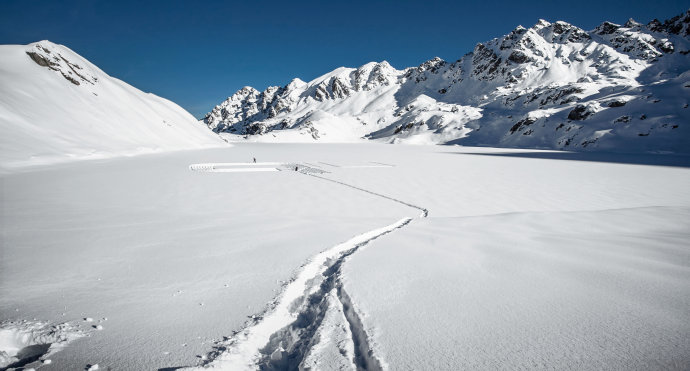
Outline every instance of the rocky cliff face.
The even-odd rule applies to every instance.
[[[417,67],[396,70],[386,62],[367,64],[356,69],[339,68],[308,83],[296,79],[284,87],[271,87],[262,93],[246,86],[212,110],[203,120],[209,127],[229,138],[274,141],[349,141],[364,138],[392,142],[455,143],[471,145],[592,150],[690,152],[690,112],[687,108],[690,98],[690,11],[663,22],[654,19],[645,26],[631,19],[623,25],[605,22],[589,32],[562,21],[551,23],[541,19],[530,28],[519,26],[507,35],[476,45],[473,51],[452,63],[435,57]]]

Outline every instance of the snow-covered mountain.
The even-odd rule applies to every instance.
[[[93,64],[66,47],[46,41],[25,45],[0,45],[0,150],[0,165],[7,167],[62,161],[72,158],[93,158],[170,150],[198,148],[224,145],[223,141],[182,108],[172,102],[149,93],[145,93],[115,78],[109,76]]]
[[[339,68],[307,83],[296,78],[285,87],[270,87],[262,92],[247,86],[214,108],[202,121],[211,129],[233,140],[284,141],[355,141],[363,138],[398,143],[455,143],[471,145],[636,152],[653,151],[690,152],[690,11],[661,23],[656,19],[644,26],[631,19],[623,25],[605,22],[589,32],[562,21],[552,23],[540,20],[530,28],[519,26],[507,35],[477,45],[472,52],[451,63],[436,57],[416,67],[397,70],[387,62],[369,63],[357,68]]]

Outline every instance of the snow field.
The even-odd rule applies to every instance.
[[[661,156],[567,155],[553,152],[447,147],[436,147],[429,151],[407,147],[389,154],[398,158],[396,168],[362,177],[350,172],[334,172],[327,177],[428,208],[430,218],[418,221],[352,257],[343,267],[342,283],[360,313],[374,353],[385,369],[478,369],[513,368],[603,369],[685,369],[688,364],[687,318],[690,281],[689,223],[690,201],[686,190],[690,180],[686,157]]]
[[[576,370],[685,369],[690,363],[689,318],[690,312],[690,254],[688,250],[690,207],[652,207],[580,212],[532,212],[450,218],[431,218],[420,221],[352,257],[343,270],[343,284],[363,314],[364,329],[373,337],[374,352],[389,369],[572,369]]]
[[[681,233],[680,238],[671,238],[667,250],[665,243],[653,244],[645,240],[655,232],[636,225],[649,219],[653,225],[687,219],[684,214],[674,215],[673,206],[661,206],[659,213],[650,204],[667,205],[688,204],[683,188],[689,178],[685,168],[628,164],[618,164],[618,155],[581,157],[584,161],[552,160],[552,152],[440,147],[430,152],[409,147],[391,150],[399,163],[393,172],[361,174],[339,170],[318,177],[398,202],[403,195],[416,204],[428,206],[431,218],[414,224],[393,237],[376,242],[373,247],[390,246],[384,253],[362,252],[345,261],[340,289],[350,298],[363,325],[355,327],[362,335],[376,365],[388,369],[532,367],[551,367],[577,369],[677,366],[687,364],[680,350],[686,345],[678,330],[670,336],[648,330],[656,324],[653,316],[667,316],[674,321],[687,317],[687,311],[663,313],[656,308],[629,316],[613,324],[607,322],[611,313],[592,303],[612,301],[622,306],[635,299],[612,297],[607,292],[620,288],[639,293],[639,286],[650,285],[646,277],[638,280],[642,285],[629,284],[631,269],[618,274],[616,265],[595,255],[591,247],[579,257],[580,261],[595,260],[582,267],[575,264],[562,272],[529,253],[517,259],[510,246],[539,247],[539,234],[536,243],[527,235],[531,230],[518,217],[502,223],[501,216],[548,214],[540,224],[547,233],[563,239],[554,253],[569,255],[580,244],[599,242],[607,258],[621,253],[626,243],[637,244],[672,260],[687,236],[687,223],[679,225],[670,234]],[[483,262],[482,256],[499,249],[471,251],[465,262],[449,259],[446,248],[451,254],[464,244],[471,244],[479,240],[482,248],[490,248],[494,242],[505,250],[490,256],[497,266],[490,274],[492,279],[510,282],[494,287],[474,270]],[[486,192],[486,187],[500,187],[502,197],[511,201],[499,204],[486,197],[477,199],[444,191],[457,177],[467,184],[476,183],[476,188],[462,187],[471,192]],[[578,241],[578,234],[568,235],[568,227],[578,228],[577,222],[559,215],[578,212],[592,223],[580,228],[579,235],[585,235],[589,227],[596,236]],[[590,282],[582,282],[589,268],[598,264],[597,271],[606,282],[594,286],[596,294],[587,299]],[[316,345],[301,365],[340,364],[327,354],[317,357],[320,347]],[[679,299],[687,296],[682,289],[688,278],[687,267],[680,266],[681,282],[662,284],[664,290],[674,291]],[[498,316],[515,319],[525,312],[543,324],[500,322],[503,327],[492,325]],[[652,163],[681,163],[684,158],[628,157],[629,162]],[[478,213],[483,228],[460,228],[451,221],[476,218],[471,213]],[[609,219],[607,212],[633,215],[622,220],[623,228],[616,228],[616,223],[601,223],[600,218]],[[568,331],[581,322],[590,329],[606,327],[611,334],[602,337],[596,332]],[[610,337],[626,338],[637,331],[651,334],[651,339],[607,342]],[[576,307],[580,317],[576,321],[548,309]],[[288,352],[282,346],[268,347],[271,360],[282,360]],[[468,178],[466,173],[448,172],[453,166],[475,171],[482,177]],[[526,349],[523,344],[532,341],[525,329],[530,326],[537,330],[537,340]],[[458,324],[452,322],[463,307],[469,307],[465,322]],[[648,254],[636,257],[642,267],[655,264]],[[459,344],[464,335],[484,341],[475,348],[473,343]],[[333,327],[332,322],[322,322],[317,333],[328,333]],[[542,279],[554,281],[551,289],[540,294]],[[513,297],[515,301],[494,307],[495,298]],[[333,159],[319,162],[334,168],[348,169]],[[605,285],[612,274],[621,286]],[[632,349],[639,352],[638,357],[621,358]],[[484,335],[483,328],[495,328],[497,339],[491,334]],[[428,229],[427,225],[452,225],[443,229]],[[572,295],[588,305],[572,305]],[[540,273],[510,275],[514,270]],[[484,325],[463,327],[468,320]],[[640,315],[648,319],[637,324],[632,324]],[[666,192],[652,192],[657,183]],[[585,272],[570,276],[567,272],[578,269]],[[452,308],[435,316],[435,309]],[[530,304],[528,298],[535,296],[537,304]],[[470,286],[465,289],[458,281],[466,281]],[[507,295],[501,290],[513,290],[515,295]],[[402,298],[395,295],[401,292],[411,294]],[[498,346],[504,347],[506,355],[496,350]],[[418,231],[421,238],[409,238]],[[367,259],[371,253],[381,259]],[[577,286],[579,292],[567,294]],[[517,344],[511,349],[505,342]],[[563,333],[567,338],[555,340]],[[489,210],[479,207],[481,201]],[[684,304],[672,303],[681,309]],[[598,211],[597,206],[610,210]],[[319,344],[320,335],[313,342]]]
[[[249,152],[222,149],[184,152],[26,168],[0,177],[3,186],[2,259],[0,271],[0,320],[18,320],[36,318],[53,323],[108,317],[103,329],[51,356],[55,369],[82,369],[88,364],[99,364],[101,368],[150,369],[193,365],[212,349],[214,342],[244,327],[251,316],[261,315],[306,260],[331,246],[409,215],[409,208],[356,190],[336,188],[326,182],[292,172],[238,173],[205,174],[189,170],[189,163],[242,162],[255,156],[270,162],[298,162],[315,156],[292,155],[289,148],[261,150],[249,148]]]
[[[391,369],[533,367],[570,369],[683,368],[687,363],[688,278],[687,253],[690,171],[683,156],[628,155],[626,164],[617,155],[575,156],[554,152],[430,146],[396,146],[376,144],[240,144],[230,149],[204,150],[38,167],[3,175],[3,255],[0,284],[2,321],[38,318],[52,323],[107,317],[107,326],[51,356],[52,364],[45,367],[84,369],[87,364],[134,369],[204,365],[219,369],[284,365],[295,354],[304,368],[361,367]],[[254,156],[264,162],[305,166],[304,172],[224,173],[210,174],[190,170],[189,164],[222,164],[239,169]],[[429,215],[370,243],[365,236],[398,219]],[[379,168],[360,167],[372,163],[393,165]],[[367,249],[347,248],[359,242]]]

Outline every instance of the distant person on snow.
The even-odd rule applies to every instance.
[[[296,171],[298,171],[298,167],[296,165],[295,170]]]
[[[253,161],[255,163],[256,163],[256,159],[254,156]]]

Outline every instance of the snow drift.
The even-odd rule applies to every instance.
[[[0,164],[4,167],[63,161],[73,158],[96,158],[171,150],[199,148],[224,145],[220,139],[197,122],[195,118],[176,104],[152,94],[143,92],[107,74],[85,59],[66,47],[46,41],[25,45],[0,45],[0,124],[1,138]]]

